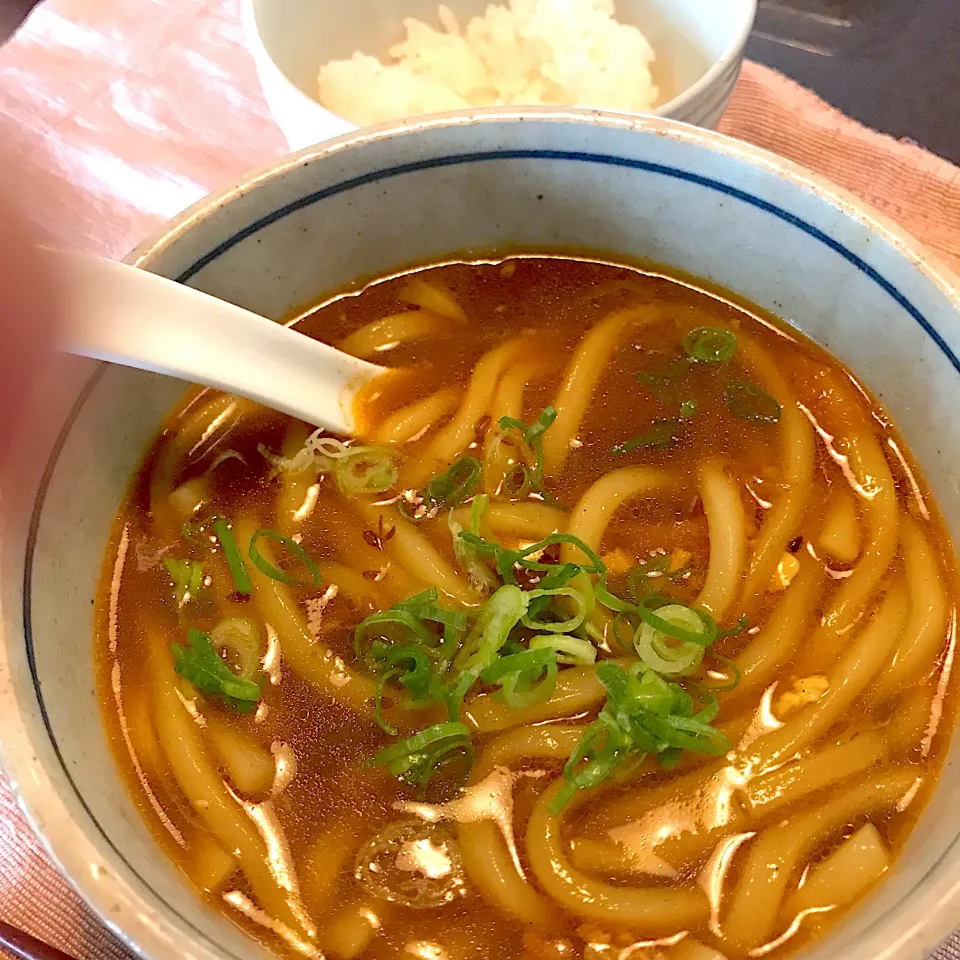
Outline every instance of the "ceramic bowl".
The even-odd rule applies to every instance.
[[[460,255],[566,250],[628,260],[645,259],[718,283],[790,321],[855,370],[892,413],[931,483],[955,540],[960,540],[960,299],[954,278],[898,229],[813,175],[756,148],[671,121],[588,112],[492,111],[416,121],[357,133],[304,152],[189,210],[129,258],[132,262],[272,317],[359,279]],[[1,760],[21,803],[62,869],[105,922],[143,955],[159,960],[246,960],[263,950],[201,901],[158,848],[119,777],[109,748],[95,692],[91,636],[93,600],[111,524],[139,458],[184,385],[164,377],[64,358],[49,371],[56,393],[44,393],[47,413],[59,403],[60,416],[31,422],[4,477],[0,707]],[[920,960],[960,917],[960,765],[951,759],[929,807],[887,881],[802,960]]]
[[[241,0],[245,38],[254,58],[268,107],[294,151],[357,128],[351,122],[328,111],[316,101],[318,67],[331,60],[348,58],[358,50],[384,59],[390,46],[403,39],[402,19],[410,16],[437,25],[437,0],[353,0],[348,4],[319,0]],[[756,0],[617,0],[617,18],[642,29],[658,54],[654,77],[665,98],[655,110],[655,114],[713,129],[730,99],[740,72],[745,47],[756,13]],[[445,0],[445,5],[455,13],[461,24],[482,13],[491,0]]]

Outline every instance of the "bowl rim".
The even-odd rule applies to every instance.
[[[671,114],[699,99],[725,75],[743,56],[747,41],[753,29],[758,11],[759,0],[744,0],[746,6],[744,18],[739,29],[730,40],[721,55],[713,60],[705,72],[693,83],[666,102],[657,106],[648,113],[637,113],[636,116],[656,116],[671,119]],[[268,65],[276,81],[305,109],[313,108],[321,114],[331,117],[340,125],[349,125],[356,129],[361,129],[357,125],[327,108],[296,85],[266,47],[258,24],[255,6],[256,0],[240,0],[240,15],[246,42],[258,64]],[[487,109],[509,109],[504,107],[495,107]],[[520,109],[533,109],[532,105]],[[569,109],[595,109],[570,107]],[[547,109],[568,109],[551,107]]]
[[[369,142],[385,141],[404,133],[450,127],[509,122],[551,122],[630,130],[660,138],[694,144],[706,151],[740,159],[747,166],[760,167],[805,192],[833,203],[844,213],[887,241],[960,311],[960,282],[942,262],[927,254],[920,243],[894,223],[846,191],[794,163],[769,152],[725,136],[665,118],[572,108],[562,109],[544,107],[517,109],[491,108],[409,119],[355,131],[264,165],[240,182],[193,204],[145,240],[124,261],[145,268],[196,225],[226,205],[290,171],[325,156],[333,156]],[[184,957],[214,960],[220,955],[200,940],[172,949],[170,932],[177,929],[166,908],[116,868],[120,858],[108,852],[83,829],[51,785],[50,778],[32,746],[43,736],[38,725],[32,733],[15,696],[0,697],[0,768],[6,776],[18,804],[61,873],[108,928],[137,953],[165,960]],[[877,958],[890,956],[909,937],[922,936],[939,939],[953,928],[960,897],[960,874],[901,938],[894,938]],[[24,648],[22,635],[0,644],[0,691],[13,689],[11,662],[25,655],[11,654]],[[102,370],[101,364],[72,406],[74,411]],[[69,430],[73,412],[62,430]]]
[[[149,268],[149,263],[197,222],[266,181],[325,156],[406,133],[414,133],[440,127],[466,127],[476,124],[503,122],[540,122],[581,124],[647,133],[663,138],[695,144],[710,151],[741,160],[787,180],[805,192],[824,198],[869,230],[879,233],[960,309],[960,275],[895,221],[853,193],[805,166],[769,150],[725,134],[682,121],[653,114],[636,114],[596,108],[539,106],[502,107],[494,106],[422,115],[360,127],[281,156],[252,169],[235,183],[200,199],[166,221],[121,259],[124,263]]]

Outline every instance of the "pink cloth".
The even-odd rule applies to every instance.
[[[264,105],[250,57],[243,46],[236,0],[47,0],[10,44],[0,51],[0,113],[7,118],[0,141],[0,153],[16,154],[36,179],[28,210],[52,238],[63,244],[119,258],[180,209],[284,151],[284,142]],[[720,129],[798,161],[859,195],[908,229],[947,262],[960,270],[960,170],[921,149],[867,130],[777,73],[749,62]],[[84,960],[121,960],[124,947],[100,926],[51,865],[16,808],[7,786],[0,780],[0,917]],[[940,960],[960,958],[959,937],[940,948]]]

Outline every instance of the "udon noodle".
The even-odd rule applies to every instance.
[[[576,259],[530,257],[485,264],[453,264],[379,282],[306,311],[299,329],[396,369],[363,396],[360,438],[334,438],[249,403],[207,391],[192,391],[155,440],[123,506],[105,565],[97,644],[105,716],[134,797],[160,842],[207,901],[280,953],[333,958],[687,960],[783,956],[825,931],[888,872],[936,779],[953,720],[951,669],[955,624],[953,552],[922,479],[885,412],[844,367],[802,337],[745,305],[686,280]]]

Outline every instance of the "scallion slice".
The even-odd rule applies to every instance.
[[[452,508],[463,504],[475,494],[480,478],[482,469],[480,461],[470,456],[464,456],[453,463],[447,471],[432,478],[423,490],[423,499],[429,510],[435,507],[443,509]]]
[[[363,648],[364,641],[368,636],[385,637],[384,631],[392,627],[398,627],[407,632],[414,642],[427,646],[436,646],[436,639],[421,621],[411,611],[394,608],[371,614],[356,627],[354,634],[354,646],[357,657],[361,659],[365,656]]]
[[[459,537],[464,527],[454,519],[453,510],[451,510],[448,519],[448,526],[453,538],[453,550],[458,563],[467,573],[472,586],[485,595],[496,589],[497,581],[493,574],[479,557],[474,546]],[[470,533],[479,537],[482,517],[489,503],[488,495],[482,494],[475,497],[470,508]]]
[[[381,751],[374,756],[373,762],[387,766],[389,771],[417,789],[420,797],[424,796],[430,781],[439,769],[455,761],[458,754],[463,756],[468,763],[472,763],[474,753],[469,728],[461,722],[445,722],[430,727],[396,744]]]
[[[375,697],[375,717],[380,727],[389,735],[396,736],[398,731],[384,719],[382,706],[383,692],[390,680],[395,679],[414,696],[409,705],[414,708],[426,705],[433,700],[443,698],[442,685],[435,676],[431,662],[422,649],[415,645],[393,646],[376,641],[371,648],[370,659],[383,671],[378,680]]]
[[[523,468],[523,482],[515,487],[514,497],[531,490],[540,494],[548,502],[554,502],[543,486],[544,454],[542,436],[556,420],[558,413],[554,407],[548,405],[533,424],[528,425],[517,419],[509,417],[501,417],[498,424],[501,431],[512,429],[519,431],[524,441],[534,454],[535,461],[533,468]]]
[[[614,447],[612,451],[614,455],[621,456],[632,452],[637,449],[651,449],[661,451],[674,447],[684,437],[686,430],[686,421],[681,416],[655,420],[650,429],[639,435]]]
[[[740,380],[730,380],[725,389],[725,396],[728,407],[736,417],[756,424],[776,424],[781,417],[782,407],[776,399],[754,384]]]
[[[635,637],[635,648],[638,655],[649,668],[665,676],[678,676],[688,674],[697,668],[703,660],[705,647],[702,643],[676,639],[657,629],[648,622],[643,622]],[[706,625],[697,612],[681,604],[667,604],[657,610],[657,618],[677,628],[699,635],[706,633]]]
[[[516,586],[507,584],[499,588],[481,609],[478,617],[455,661],[454,666],[463,673],[476,678],[490,664],[507,641],[512,630],[526,613],[529,601],[527,595]]]
[[[575,636],[565,635],[537,635],[530,639],[528,646],[531,651],[546,649],[552,650],[556,655],[556,659],[559,664],[584,666],[596,663],[597,651],[595,646],[587,640]]]
[[[657,756],[662,766],[673,766],[683,749],[715,755],[730,749],[729,741],[710,725],[717,714],[718,704],[712,696],[699,713],[694,712],[694,701],[682,687],[667,680],[641,663],[633,663],[627,671],[613,663],[603,662],[596,666],[596,676],[607,690],[607,701],[597,718],[588,726],[564,768],[566,783],[551,802],[550,811],[557,816],[577,791],[594,787],[610,777],[625,760],[637,761],[647,753]]]
[[[688,356],[697,362],[715,364],[720,364],[728,362],[734,357],[737,347],[736,338],[732,333],[722,328],[706,326],[702,326],[691,330],[683,337],[682,345]]]
[[[251,676],[239,676],[224,662],[209,635],[191,627],[187,635],[187,647],[176,644],[171,645],[175,669],[178,674],[191,682],[205,695],[218,697],[227,705],[239,713],[248,713],[255,709],[256,703],[262,695],[262,684]]]
[[[396,462],[400,452],[392,448],[383,446],[351,446],[346,449],[346,453],[335,459],[333,468],[338,487],[344,494],[353,495],[382,493],[394,486],[398,478],[398,470]]]
[[[681,606],[674,601],[658,596],[644,597],[633,609],[644,622],[666,636],[705,647],[710,645],[716,640],[718,631],[715,620],[707,611],[691,607],[686,607],[696,618],[702,626],[702,630],[690,629],[658,614],[668,606]]]
[[[517,584],[513,568],[518,565],[529,570],[549,572],[559,568],[572,571],[571,576],[577,573],[598,574],[602,577],[606,575],[606,567],[595,552],[580,538],[570,534],[552,534],[534,544],[519,550],[510,550],[493,541],[489,541],[478,535],[467,531],[462,531],[458,537],[475,547],[478,554],[492,558],[496,564],[497,572],[506,583]],[[590,563],[581,564],[574,572],[572,564],[546,564],[528,559],[531,555],[538,554],[550,546],[566,543],[576,546],[584,555]]]
[[[522,623],[530,629],[550,633],[565,634],[576,630],[592,612],[594,597],[589,580],[584,577],[583,582],[587,589],[587,593],[569,586],[550,589],[535,589],[526,593],[531,603],[539,598],[548,598],[551,603],[554,598],[563,597],[573,601],[577,612],[572,617],[558,622],[532,618],[529,611],[522,617]]]
[[[237,666],[240,676],[247,679],[253,679],[261,673],[261,665],[263,653],[261,635],[257,624],[251,619],[243,617],[231,617],[220,621],[210,634],[211,642],[218,653],[225,651]]]
[[[738,687],[742,679],[742,673],[735,661],[714,651],[710,651],[710,656],[722,664],[730,671],[731,679],[728,683],[720,685],[710,685],[709,690],[713,692],[729,692]]]
[[[213,529],[222,549],[230,571],[234,584],[237,593],[248,597],[252,591],[252,584],[242,556],[234,538],[230,524],[225,518],[219,517],[213,523]]]
[[[536,650],[527,650],[502,657],[481,672],[481,678],[485,683],[499,685],[501,696],[508,705],[515,709],[524,708],[546,701],[554,692],[558,672],[556,655],[552,649],[543,648]]]
[[[203,565],[198,562],[167,557],[162,561],[173,583],[177,602],[181,606],[188,600],[197,596],[203,584],[204,574]]]
[[[291,538],[275,530],[263,528],[256,531],[251,540],[248,550],[249,558],[259,570],[267,576],[292,587],[318,587],[321,582],[320,572],[316,564],[303,548]],[[270,562],[262,554],[257,545],[260,539],[266,539],[283,546],[290,555],[303,564],[310,576],[309,581],[295,578]]]

